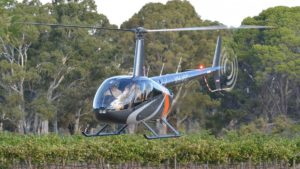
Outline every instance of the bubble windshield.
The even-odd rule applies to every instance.
[[[146,81],[141,80],[137,81],[133,80],[130,78],[114,78],[112,79],[105,80],[98,90],[95,96],[93,104],[94,109],[104,109],[121,110],[130,108],[140,103],[146,99],[148,94],[152,91],[152,86],[148,83],[147,85]]]

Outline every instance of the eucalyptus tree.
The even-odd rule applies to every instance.
[[[0,40],[1,47],[0,50],[1,70],[0,83],[2,88],[4,92],[4,97],[7,104],[4,105],[6,111],[1,113],[3,118],[8,112],[11,116],[7,119],[12,123],[19,128],[19,132],[24,133],[28,132],[30,129],[30,125],[31,121],[27,117],[31,115],[27,110],[27,102],[26,98],[30,92],[27,88],[27,85],[38,78],[36,71],[29,66],[29,58],[28,51],[33,41],[35,41],[38,35],[37,29],[29,29],[19,26],[16,22],[20,16],[20,12],[26,12],[22,11],[26,5],[20,4],[13,1],[9,1],[6,5],[5,9],[0,10],[5,13],[2,20],[6,20],[6,24],[1,25],[2,29]],[[32,8],[27,8],[27,10],[35,10]],[[29,13],[28,17],[32,17]]]
[[[271,120],[275,117],[281,114],[286,115],[290,115],[299,117],[300,107],[299,108],[300,99],[299,101],[300,61],[300,31],[300,26],[299,22],[300,12],[300,7],[284,7],[280,6],[278,7],[270,8],[262,12],[256,17],[244,19],[243,24],[254,24],[274,26],[274,29],[262,31],[252,30],[248,32],[237,31],[234,38],[238,48],[240,58],[240,62],[243,67],[244,81],[242,90],[246,95],[243,105],[249,113],[253,113]]]
[[[4,119],[9,121],[14,125],[19,127],[20,132],[48,133],[49,129],[57,133],[59,124],[64,127],[66,123],[72,123],[66,117],[76,117],[76,126],[79,126],[79,120],[80,114],[91,114],[90,109],[84,109],[86,112],[82,111],[86,104],[90,102],[96,89],[101,82],[102,78],[116,72],[109,60],[116,53],[112,44],[113,37],[98,31],[93,30],[56,28],[44,26],[38,26],[20,24],[20,22],[31,22],[54,23],[85,25],[90,25],[106,27],[111,26],[105,16],[96,12],[96,6],[93,0],[76,1],[66,3],[63,1],[50,3],[43,5],[37,0],[19,2],[9,1],[2,4],[1,13],[2,16],[0,20],[1,26],[0,30],[1,54],[1,77],[0,75],[1,93],[1,123]],[[66,97],[73,97],[78,99],[69,99]]]
[[[114,48],[111,44],[109,36],[93,29],[59,28],[48,28],[48,31],[40,36],[40,43],[36,43],[32,53],[38,57],[36,61],[41,74],[40,88],[44,91],[40,98],[46,100],[53,108],[51,116],[47,118],[53,126],[53,131],[57,132],[60,126],[65,128],[71,125],[75,122],[76,130],[79,130],[79,118],[84,114],[90,114],[92,109],[85,109],[86,112],[83,112],[83,108],[89,103],[96,89],[104,76],[110,75],[110,70],[114,69],[107,61],[110,56],[114,54]],[[66,2],[54,2],[48,6],[54,24],[55,23],[81,25],[87,25],[103,27],[107,27],[111,26],[105,16],[96,12],[96,6],[94,1],[90,0],[79,1],[64,3]],[[69,97],[77,98],[71,100]]]

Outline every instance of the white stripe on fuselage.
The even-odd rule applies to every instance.
[[[164,102],[165,98],[164,98],[161,103],[155,111],[148,117],[139,121],[136,120],[137,116],[145,109],[151,105],[152,103],[156,101],[156,99],[151,101],[148,103],[139,108],[134,111],[128,116],[127,121],[127,122],[125,123],[130,124],[138,123],[143,120],[148,120],[150,119],[157,114]],[[159,97],[158,99],[160,99]]]

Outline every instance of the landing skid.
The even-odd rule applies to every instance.
[[[149,136],[145,134],[144,136],[145,138],[150,140],[151,139],[169,138],[180,137],[180,135],[178,131],[170,124],[168,122],[166,119],[167,118],[162,118],[161,121],[162,125],[163,123],[165,124],[172,130],[174,134],[172,134],[160,135],[156,132],[144,121],[141,122],[154,134],[151,136]]]
[[[107,123],[105,126],[101,128],[98,132],[90,134],[91,133],[87,133],[84,131],[82,131],[82,134],[87,137],[90,137],[103,136],[119,135],[120,135],[123,130],[128,126],[127,124],[123,125],[120,129],[113,132],[108,132],[110,133],[103,132],[105,129],[109,127],[109,126]]]

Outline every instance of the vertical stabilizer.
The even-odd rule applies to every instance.
[[[221,50],[222,43],[222,39],[220,35],[218,37],[216,46],[215,51],[213,62],[212,68],[213,67],[220,67]],[[220,74],[221,72],[220,71],[216,71],[215,73],[214,71],[214,79],[216,90],[221,90],[221,86],[220,82],[221,84],[220,77],[221,75]]]

